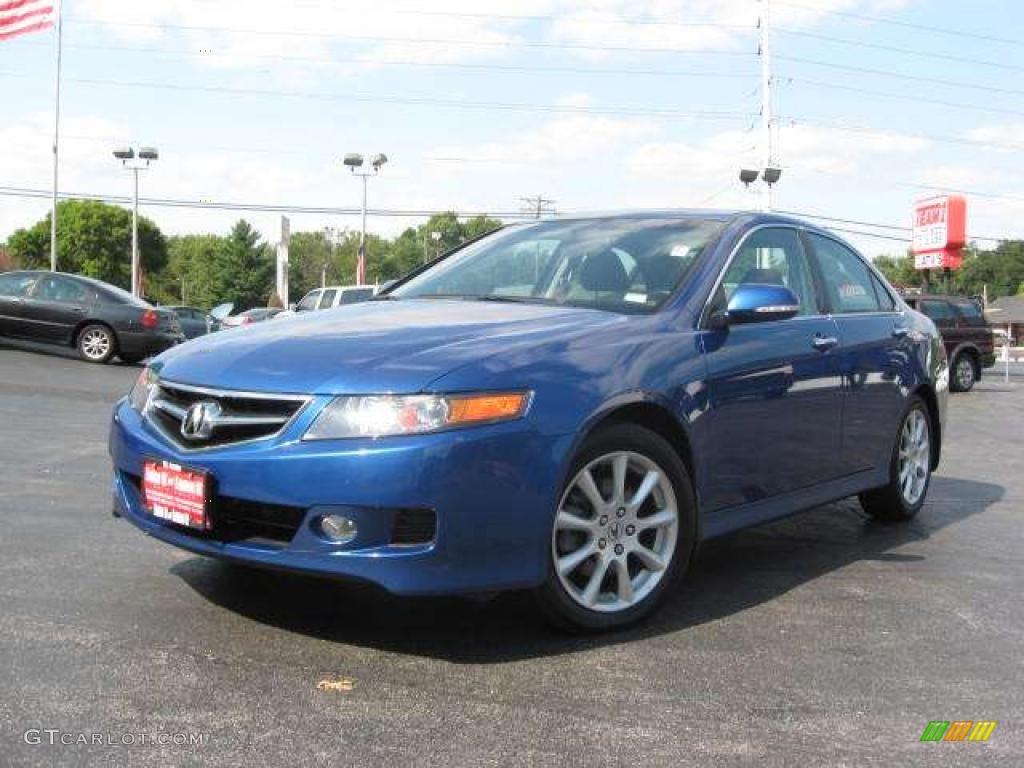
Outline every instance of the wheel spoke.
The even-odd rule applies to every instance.
[[[613,461],[613,496],[612,503],[617,505],[624,503],[626,490],[626,481],[629,458],[626,454],[618,454]]]
[[[564,510],[560,510],[557,516],[556,525],[559,530],[584,531],[591,531],[593,527],[593,522],[583,518]]]
[[[674,509],[667,508],[645,517],[641,517],[637,518],[637,528],[641,531],[653,528],[659,528],[673,524],[676,520],[676,514]]]
[[[660,481],[660,475],[657,471],[649,470],[645,475],[641,484],[630,501],[630,506],[637,508],[641,506]]]
[[[558,570],[561,575],[565,576],[571,573],[578,567],[588,558],[594,554],[596,550],[592,541],[586,545],[571,553],[562,557],[558,561]]]
[[[614,566],[617,583],[617,592],[619,599],[626,603],[632,603],[634,595],[632,581],[629,572],[627,562],[623,559],[615,559]]]
[[[638,544],[633,551],[633,552],[642,563],[647,570],[652,571],[660,571],[665,568],[665,564],[660,556],[645,546]]]
[[[592,474],[590,470],[586,469],[578,478],[577,484],[587,497],[592,505],[595,514],[604,507],[606,503],[595,482]]]
[[[608,562],[605,558],[601,557],[597,561],[582,596],[584,602],[588,605],[593,605],[596,601],[599,594],[600,588],[608,567]]]

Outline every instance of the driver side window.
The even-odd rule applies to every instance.
[[[788,228],[765,228],[756,231],[743,242],[724,275],[715,305],[724,308],[738,285],[745,283],[780,285],[787,287],[798,297],[801,315],[819,314],[813,280],[809,268],[808,261],[796,231]]]

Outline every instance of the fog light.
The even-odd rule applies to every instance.
[[[320,528],[323,535],[333,543],[343,544],[351,542],[357,536],[357,526],[355,522],[349,518],[342,516],[333,514],[322,517],[320,521]]]

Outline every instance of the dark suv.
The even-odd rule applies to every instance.
[[[995,362],[993,334],[978,303],[968,297],[920,294],[904,296],[907,304],[931,318],[941,334],[950,364],[950,390],[956,392],[968,392],[982,376],[982,370],[993,366]]]

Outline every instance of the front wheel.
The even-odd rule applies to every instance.
[[[924,503],[930,481],[931,465],[931,424],[928,410],[923,400],[915,396],[912,400],[899,429],[893,450],[890,465],[890,481],[886,486],[861,494],[860,499],[863,508],[871,516],[882,521],[897,522],[909,520],[915,516]]]
[[[601,630],[622,627],[641,619],[657,607],[678,575],[686,570],[694,544],[695,502],[691,484],[684,465],[670,445],[661,436],[637,425],[617,424],[601,429],[586,441],[577,456],[553,518],[550,543],[550,560],[546,582],[538,591],[539,604],[552,622],[571,630]]]

